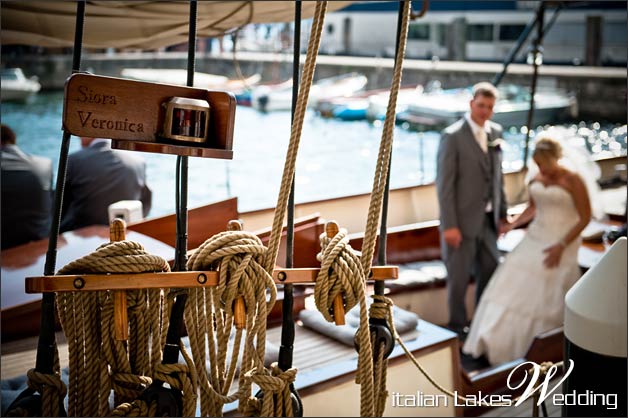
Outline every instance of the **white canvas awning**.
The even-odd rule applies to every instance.
[[[189,3],[185,1],[87,1],[83,46],[89,48],[128,48],[151,49],[187,42]],[[19,44],[49,47],[73,46],[75,25],[76,1],[1,1],[2,45]],[[198,1],[197,33],[199,37],[215,37],[250,23],[291,22],[294,17],[294,1]],[[302,1],[302,19],[312,18],[316,3],[312,1]],[[329,1],[328,12],[349,6],[353,1]]]

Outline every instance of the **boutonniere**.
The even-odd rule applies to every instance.
[[[489,149],[493,149],[495,151],[501,151],[501,147],[504,142],[504,139],[502,138],[498,138],[494,140],[489,142],[488,145]]]

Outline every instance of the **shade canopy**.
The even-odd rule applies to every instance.
[[[117,48],[152,49],[187,42],[189,3],[185,1],[87,1],[83,46],[89,48]],[[73,45],[77,3],[73,1],[2,1],[1,8],[2,41],[4,45],[17,44],[50,47],[67,47]],[[197,33],[199,37],[216,37],[250,23],[268,23],[289,22],[294,19],[294,1],[198,1]],[[302,1],[302,19],[313,17],[316,1]],[[328,12],[349,6],[353,1],[330,1],[328,5]]]

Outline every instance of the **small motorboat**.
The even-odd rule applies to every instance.
[[[390,89],[378,89],[366,91],[347,97],[335,97],[319,100],[316,106],[316,111],[323,117],[329,117],[347,121],[366,120],[372,121],[384,119],[388,105]],[[423,89],[421,85],[414,87],[404,87],[399,90],[397,101],[396,112],[398,113],[405,110],[410,103],[416,100],[416,96],[422,94]]]
[[[239,94],[257,84],[261,80],[261,75],[255,74],[245,79],[230,79],[224,76],[199,72],[194,72],[194,87],[231,92],[235,94]],[[187,70],[181,69],[154,69],[126,68],[121,71],[121,76],[124,78],[168,84],[186,85],[187,81]]]
[[[2,69],[0,73],[1,77],[1,98],[3,102],[8,101],[25,101],[35,94],[42,88],[36,76],[28,78],[25,76],[21,68],[9,68],[7,69]]]
[[[469,102],[472,98],[472,91],[471,87],[430,91],[419,96],[398,118],[401,122],[407,122],[411,125],[418,125],[434,129],[441,128],[453,123],[464,115],[469,110]],[[506,85],[498,87],[499,97],[494,109],[493,121],[505,127],[526,125],[530,106],[530,93],[528,88],[515,85]],[[533,121],[533,125],[555,124],[565,119],[577,117],[577,103],[575,97],[556,89],[538,90],[535,95],[535,105]]]
[[[366,117],[369,121],[384,120],[388,106],[390,92],[388,91],[369,96],[368,101],[368,105],[366,111]],[[409,105],[417,101],[419,96],[423,94],[423,86],[419,84],[415,87],[401,88],[398,93],[396,111],[397,114],[406,111]]]
[[[325,100],[337,97],[350,97],[361,91],[367,84],[367,77],[361,74],[355,73],[349,73],[333,77],[322,79],[313,84],[310,90],[308,105],[315,107],[320,100]],[[272,86],[262,86],[252,91],[252,106],[261,111],[290,110],[292,103],[292,81],[290,80],[289,85],[287,82],[280,85]]]

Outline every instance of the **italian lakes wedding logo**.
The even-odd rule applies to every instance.
[[[618,395],[613,393],[597,394],[589,390],[579,394],[575,390],[570,393],[555,393],[572,372],[574,367],[574,361],[569,359],[569,366],[567,370],[557,383],[550,387],[551,380],[558,372],[558,365],[553,365],[548,368],[544,377],[540,382],[542,366],[534,362],[524,362],[513,369],[509,374],[506,383],[509,390],[516,391],[527,385],[520,396],[516,398],[508,394],[483,394],[480,390],[477,394],[462,396],[456,390],[453,397],[443,394],[425,393],[421,391],[411,394],[404,394],[397,392],[392,392],[392,407],[446,407],[450,405],[458,407],[504,407],[519,406],[538,391],[538,399],[537,403],[539,406],[551,396],[551,400],[555,406],[589,406],[602,405],[611,410],[617,410]],[[517,383],[515,377],[520,369],[524,372],[524,377]]]

